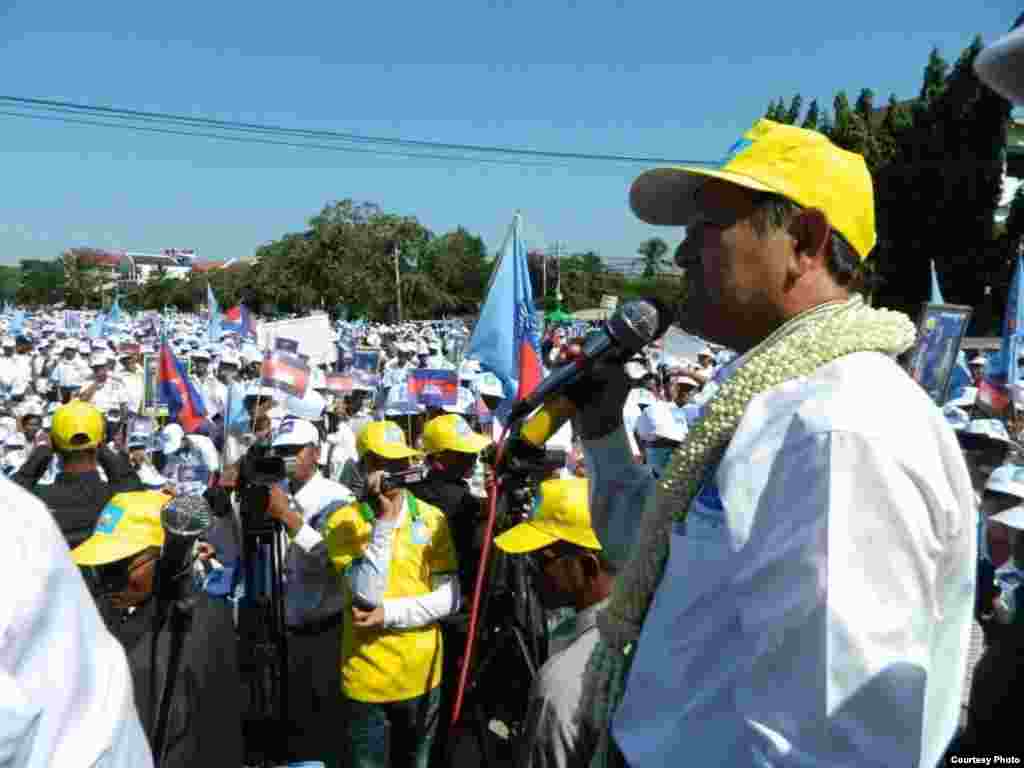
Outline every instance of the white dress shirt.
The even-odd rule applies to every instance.
[[[0,540],[0,566],[5,570],[3,597],[0,601],[0,763],[7,768],[146,768],[154,763],[135,708],[131,677],[122,645],[107,631],[77,567],[71,561],[65,541],[43,503],[9,481],[1,480],[0,505],[9,528]]]
[[[890,359],[877,353],[857,353],[761,394],[751,402],[724,457],[691,506],[685,523],[674,523],[665,573],[646,618],[612,732],[630,764],[648,767],[676,766],[684,753],[693,764],[724,766],[936,766],[957,725],[974,597],[976,546],[974,501],[970,478],[954,433],[926,394]],[[644,504],[654,503],[651,481],[627,463],[622,431],[587,444],[593,525],[613,562],[625,559]]]

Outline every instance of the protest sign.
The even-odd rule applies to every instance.
[[[458,392],[458,374],[456,370],[436,369],[415,369],[409,372],[408,389],[410,399],[419,404],[432,407],[451,406],[457,404]]]
[[[939,407],[946,402],[951,377],[958,353],[972,314],[972,308],[968,306],[929,304],[924,306],[918,329],[918,340],[909,358],[908,372],[925,390]]]

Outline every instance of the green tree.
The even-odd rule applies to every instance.
[[[90,262],[91,251],[87,249],[70,249],[63,254],[61,258],[64,273],[63,286],[64,300],[67,305],[74,308],[88,306],[93,302],[97,301],[101,285],[101,279],[97,269]]]
[[[1006,223],[1006,236],[1010,242],[1011,248],[1016,248],[1024,236],[1024,184],[1018,186],[1013,196]]]
[[[809,106],[805,117],[801,125],[802,128],[813,130],[817,130],[819,121],[819,108],[817,99],[812,99]]]
[[[665,256],[668,251],[668,244],[661,237],[653,237],[642,242],[637,251],[639,257],[633,262],[642,267],[642,274],[644,278],[652,278],[671,264]]]
[[[48,261],[33,259],[27,259],[20,262],[21,282],[16,297],[19,304],[30,305],[55,304],[60,303],[63,299],[64,272],[60,258]]]
[[[791,125],[795,125],[799,121],[802,109],[802,96],[798,93],[794,95],[786,112],[784,122]]]

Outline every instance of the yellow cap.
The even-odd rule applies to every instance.
[[[561,540],[584,548],[600,550],[601,546],[593,530],[590,516],[587,479],[583,478],[548,480],[541,483],[535,497],[535,510],[531,520],[518,524],[494,539],[495,543],[501,550],[511,554],[518,554],[536,551]]]
[[[62,451],[73,451],[90,449],[98,446],[104,431],[104,420],[100,411],[89,403],[79,400],[73,400],[54,411],[51,429],[51,435],[55,448]]]
[[[154,491],[138,491],[118,494],[111,498],[102,511],[92,535],[70,553],[75,564],[86,566],[96,566],[109,564],[137,554],[150,547],[163,546],[165,535],[161,522],[161,509],[173,498],[166,494]]]
[[[378,421],[369,423],[362,429],[357,437],[357,454],[362,457],[369,452],[386,459],[399,459],[417,456],[422,456],[422,453],[408,446],[403,430],[395,423],[391,421]]]
[[[634,181],[630,193],[631,208],[641,220],[654,225],[687,225],[698,211],[695,191],[709,178],[716,178],[756,191],[776,193],[806,208],[818,209],[825,213],[832,227],[841,234],[863,260],[868,256],[876,242],[873,188],[870,174],[862,156],[836,147],[822,133],[761,119],[731,148],[724,159],[717,165],[665,167],[644,172]]]
[[[489,438],[481,434],[473,432],[463,417],[457,414],[450,414],[434,418],[426,423],[422,436],[422,443],[424,451],[428,454],[449,450],[464,453],[477,453],[483,450],[490,442]]]

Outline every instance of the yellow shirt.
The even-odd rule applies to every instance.
[[[350,608],[351,598],[347,578],[341,577],[346,604],[341,660],[343,692],[348,698],[369,703],[400,701],[422,696],[440,684],[442,668],[442,645],[440,629],[437,624],[414,629],[358,628],[353,625]],[[406,511],[393,533],[386,598],[418,597],[433,591],[431,576],[457,571],[455,551],[446,519],[439,509],[407,495]],[[356,503],[336,510],[326,522],[323,531],[329,557],[339,573],[343,575],[353,560],[362,556],[370,540],[373,523],[364,519]],[[409,513],[415,507],[421,530],[414,536],[414,515]]]

